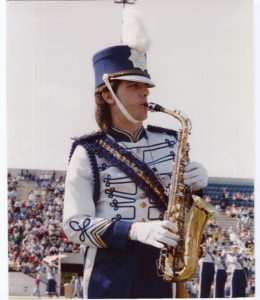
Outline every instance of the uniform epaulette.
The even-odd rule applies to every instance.
[[[104,132],[100,130],[98,131],[94,131],[88,134],[83,135],[79,137],[73,137],[72,140],[80,142],[81,141],[91,142],[97,139],[98,139],[104,135]]]
[[[177,140],[178,134],[178,132],[174,130],[160,127],[149,125],[148,124],[147,129],[148,131],[152,132],[161,133],[165,133],[169,135],[175,136]]]
[[[92,170],[93,176],[94,187],[93,190],[93,198],[95,202],[98,201],[100,194],[100,181],[98,168],[96,159],[95,157],[93,145],[95,141],[105,136],[104,132],[100,130],[101,131],[97,131],[78,137],[72,138],[74,141],[72,145],[69,157],[69,163],[70,161],[72,156],[77,146],[79,145],[83,146],[86,151],[90,161],[90,165]]]
[[[91,143],[100,138],[104,135],[104,132],[100,130],[101,131],[96,131],[92,132],[89,134],[84,135],[79,137],[75,137],[71,139],[74,140],[74,141],[72,145],[69,157],[69,162],[75,150],[78,145],[85,145],[85,146]]]

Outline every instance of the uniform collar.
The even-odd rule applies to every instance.
[[[116,142],[137,142],[142,139],[142,138],[147,136],[146,132],[143,126],[140,127],[135,134],[133,134],[130,132],[126,130],[118,128],[118,127],[113,126],[106,132],[114,138]]]

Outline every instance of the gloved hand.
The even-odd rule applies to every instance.
[[[177,231],[177,226],[176,224],[166,220],[163,221],[141,222],[137,222],[132,224],[130,229],[129,236],[130,239],[159,248],[164,247],[164,244],[175,247],[177,244],[178,239],[179,241],[179,236],[168,230]]]
[[[202,164],[195,162],[191,162],[185,167],[184,172],[185,170],[184,177],[184,184],[185,184],[191,187],[192,191],[196,191],[201,189],[207,186],[208,182],[208,177],[206,169],[204,168]]]

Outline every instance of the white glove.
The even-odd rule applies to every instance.
[[[170,231],[177,232],[177,225],[169,221],[165,220],[165,221],[140,222],[133,223],[130,230],[129,235],[130,239],[159,248],[164,247],[164,244],[175,247],[177,244],[178,239],[179,241],[179,236]]]
[[[208,182],[208,177],[206,169],[204,168],[202,164],[195,162],[191,162],[185,167],[184,172],[185,170],[184,177],[184,184],[185,184],[191,187],[192,190],[195,191],[199,190],[207,186]]]

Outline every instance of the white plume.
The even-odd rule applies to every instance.
[[[131,6],[127,6],[123,9],[123,13],[122,36],[122,43],[123,45],[127,45],[141,53],[146,53],[149,48],[151,42],[150,41],[149,37],[147,35],[144,24],[143,24],[141,15],[139,11]]]

